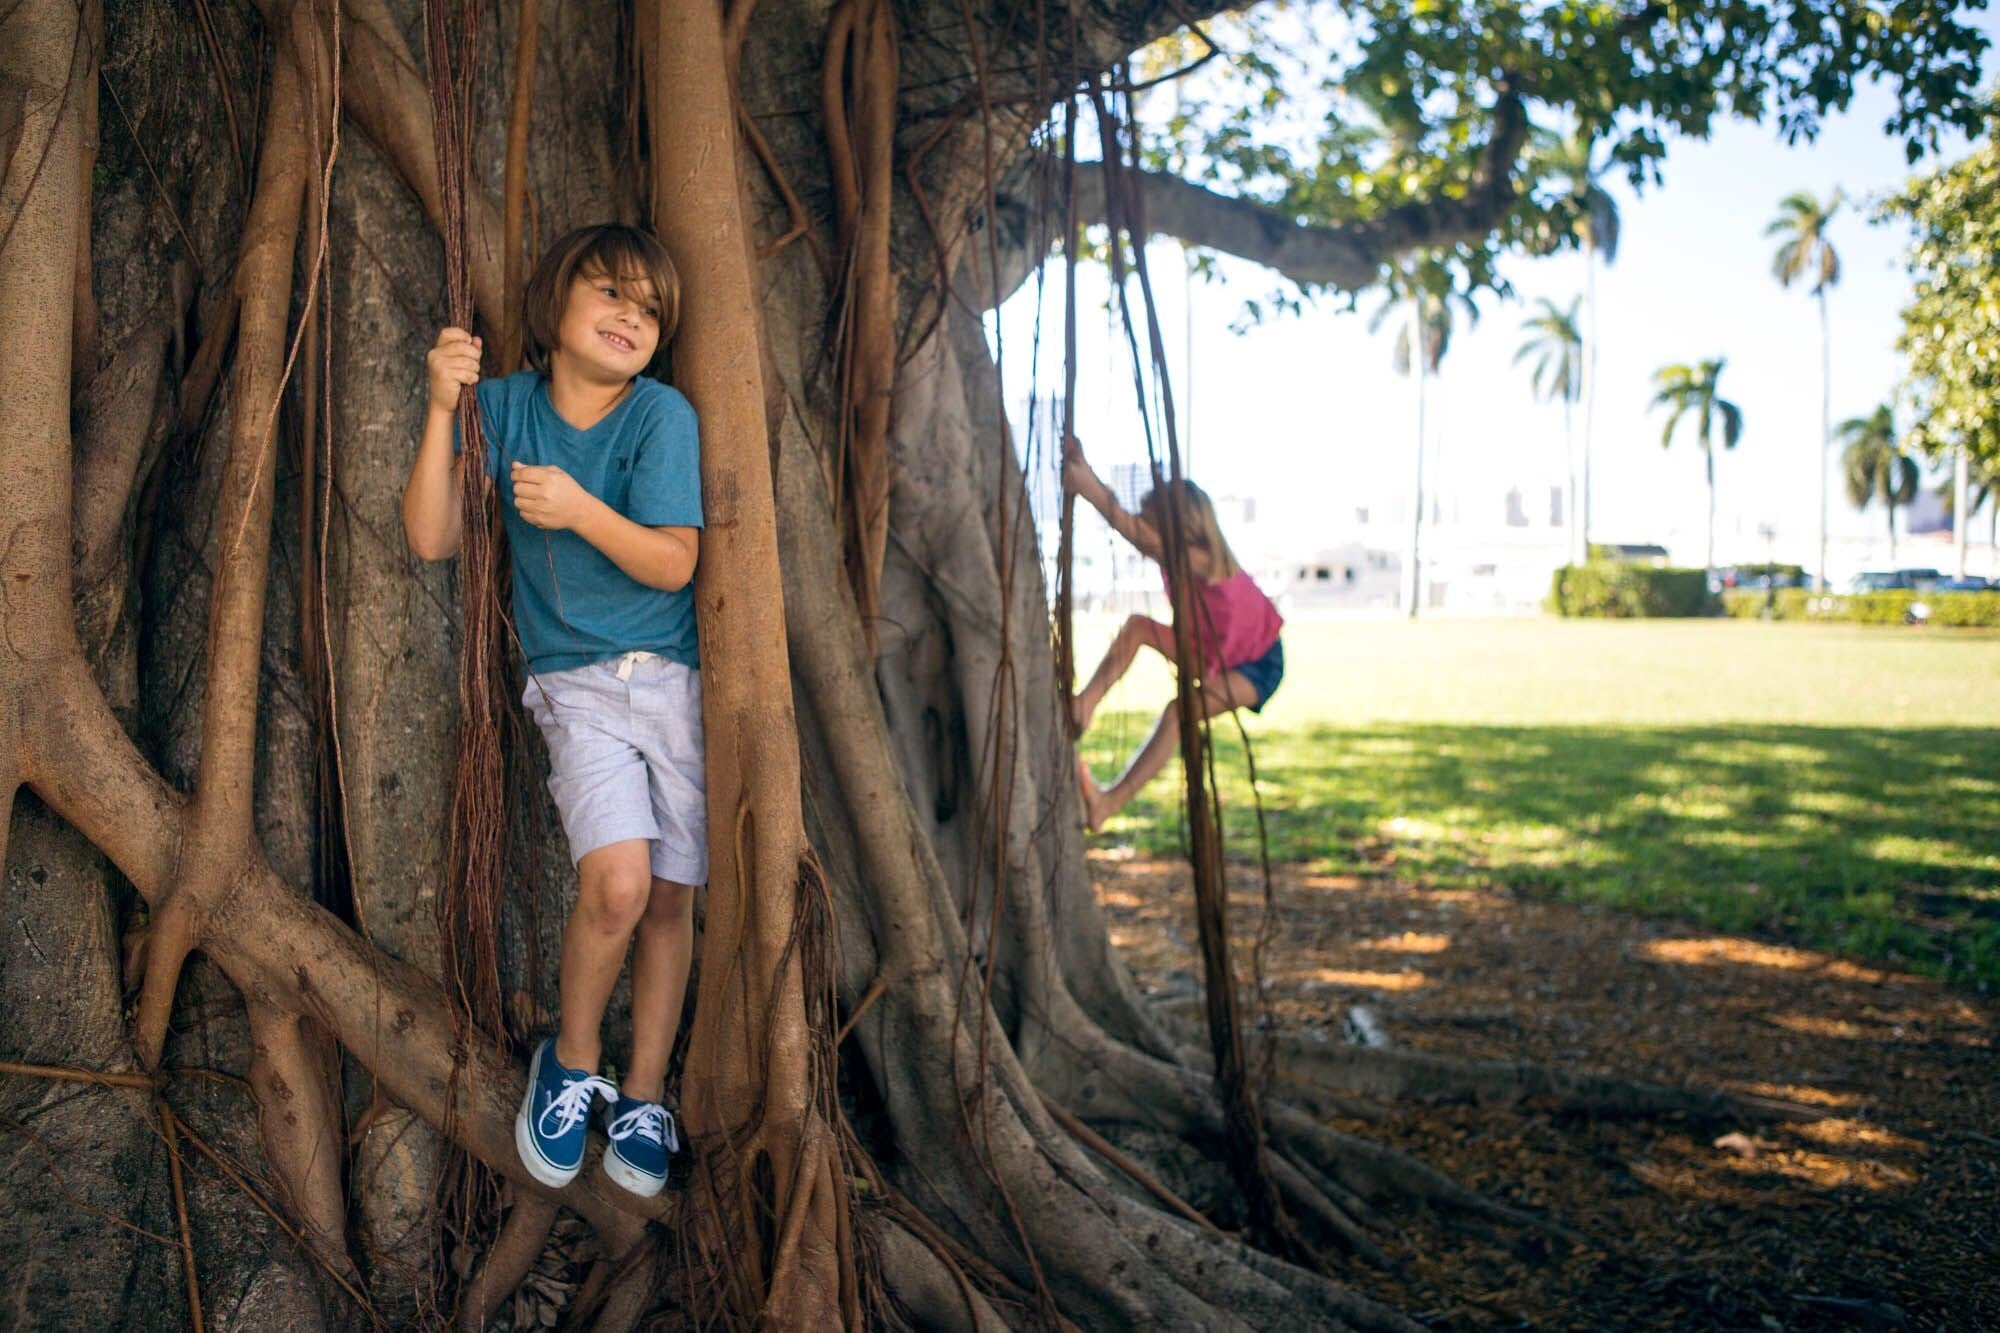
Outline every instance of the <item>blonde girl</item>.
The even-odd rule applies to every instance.
[[[1125,511],[1086,460],[1080,442],[1072,438],[1065,442],[1065,474],[1068,485],[1144,556],[1163,566],[1167,505],[1177,506],[1197,599],[1192,605],[1195,644],[1202,657],[1202,715],[1207,718],[1242,706],[1260,712],[1283,678],[1282,619],[1274,605],[1236,560],[1220,530],[1211,499],[1192,482],[1168,483],[1146,494],[1136,515]],[[1078,769],[1085,800],[1087,826],[1094,832],[1123,807],[1162,769],[1180,741],[1177,705],[1168,703],[1144,744],[1109,788],[1101,788],[1079,755]],[[1171,625],[1135,613],[1125,621],[1089,681],[1073,700],[1073,715],[1079,737],[1087,729],[1106,692],[1128,671],[1141,647],[1151,647],[1180,669]]]

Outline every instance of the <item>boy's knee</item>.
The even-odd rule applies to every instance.
[[[582,872],[579,887],[579,903],[600,926],[607,930],[630,931],[647,910],[652,883],[648,868],[641,862],[635,866],[622,864],[590,867]]]
[[[648,926],[675,926],[691,921],[695,890],[694,886],[656,878],[651,880],[649,896],[644,910],[643,923]]]

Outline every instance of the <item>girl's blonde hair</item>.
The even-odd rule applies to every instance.
[[[1184,480],[1178,483],[1167,482],[1149,491],[1140,502],[1140,514],[1160,535],[1163,542],[1167,539],[1166,509],[1170,503],[1174,505],[1180,520],[1183,537],[1189,546],[1205,550],[1211,559],[1210,581],[1232,577],[1242,570],[1223,535],[1210,497],[1195,483]]]

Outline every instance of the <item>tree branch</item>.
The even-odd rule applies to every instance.
[[[1140,190],[1137,211],[1147,234],[1174,236],[1191,246],[1211,249],[1260,263],[1301,284],[1357,290],[1375,282],[1383,262],[1409,250],[1483,239],[1503,220],[1517,198],[1513,170],[1526,138],[1527,118],[1520,96],[1505,88],[1493,110],[1494,130],[1463,194],[1405,203],[1369,218],[1333,224],[1301,223],[1293,214],[1255,200],[1222,194],[1168,173],[1128,169],[1124,177]],[[998,290],[1008,295],[1042,258],[1035,243],[1061,230],[1039,225],[1038,207],[1062,208],[1062,164],[1034,160],[1027,171],[1050,173],[1054,188],[1036,192],[1017,174],[1020,184],[1003,203],[1001,224],[1014,242],[1016,264],[1004,264]],[[1102,163],[1079,163],[1076,168],[1077,216],[1087,224],[1105,221],[1105,173]]]

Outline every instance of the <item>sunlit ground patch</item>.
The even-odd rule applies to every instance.
[[[1421,989],[1429,983],[1424,973],[1411,971],[1380,971],[1319,968],[1304,971],[1298,974],[1299,979],[1317,984],[1365,989],[1404,992]]]
[[[1926,1144],[1864,1121],[1842,1118],[1828,1118],[1798,1126],[1796,1133],[1824,1147],[1867,1152],[1897,1151],[1919,1153],[1929,1151]]]
[[[1669,939],[1649,941],[1639,950],[1641,956],[1655,962],[1696,966],[1733,965],[1761,967],[1787,971],[1820,971],[1833,978],[1875,985],[1889,981],[1890,974],[1813,952],[1734,937],[1713,937],[1694,939]]]
[[[1433,954],[1442,952],[1450,946],[1450,937],[1442,934],[1406,932],[1397,935],[1362,942],[1358,947],[1366,950],[1416,954]]]
[[[1750,1082],[1739,1085],[1742,1091],[1753,1095],[1773,1098],[1802,1105],[1838,1109],[1858,1107],[1866,1100],[1861,1094],[1830,1091],[1810,1085]]]

